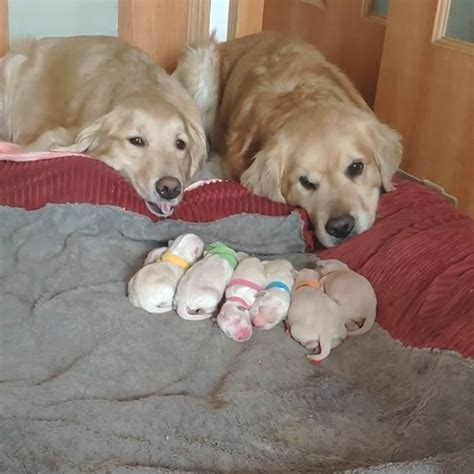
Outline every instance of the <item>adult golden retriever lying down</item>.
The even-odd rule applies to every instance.
[[[129,179],[137,191],[147,202],[151,210],[167,214],[181,200],[184,183],[199,169],[206,155],[206,140],[199,111],[189,95],[178,82],[150,60],[146,54],[125,44],[113,37],[72,37],[20,41],[0,61],[0,139],[15,142],[30,151],[63,150],[86,153],[106,163]]]
[[[192,95],[201,111],[211,146],[223,156],[227,172],[258,195],[300,206],[308,212],[315,228],[318,239],[326,246],[333,246],[356,234],[363,232],[373,224],[381,189],[392,190],[391,179],[399,164],[402,152],[399,135],[387,126],[379,122],[347,77],[329,62],[311,45],[273,33],[261,33],[219,44],[209,40],[190,46],[180,61],[174,75]]]

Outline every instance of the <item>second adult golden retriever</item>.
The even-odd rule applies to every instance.
[[[347,77],[329,62],[311,45],[274,33],[261,33],[218,44],[211,39],[188,47],[174,74],[192,95],[201,111],[212,148],[223,156],[228,173],[257,194],[275,200],[301,206],[308,212],[320,242],[327,246],[333,246],[369,228],[374,222],[381,189],[393,190],[391,179],[401,161],[402,149],[399,135],[387,126],[379,122]]]
[[[70,37],[20,41],[0,61],[0,139],[16,142],[28,151],[66,150],[86,153],[106,163],[127,177],[153,212],[167,214],[180,202],[185,182],[201,167],[207,152],[205,135],[199,111],[189,95],[176,80],[172,78],[143,52],[125,44],[115,37]]]

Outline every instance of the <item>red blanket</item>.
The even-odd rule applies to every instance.
[[[318,254],[324,258],[338,258],[368,278],[374,286],[379,300],[378,322],[395,337],[408,345],[455,350],[474,358],[474,222],[457,211],[439,195],[417,184],[399,181],[396,191],[382,196],[376,224],[367,232],[336,248],[323,250]],[[141,199],[127,182],[108,167],[97,161],[80,157],[66,157],[52,160],[23,163],[0,161],[0,205],[36,209],[48,203],[76,203],[109,204],[146,215],[155,220],[159,220],[149,213]],[[213,183],[187,192],[183,202],[171,218],[199,222],[207,222],[243,212],[270,215],[286,215],[296,210],[290,206],[275,203],[253,196],[236,183]],[[299,210],[302,217],[308,250],[314,248],[306,214]]]

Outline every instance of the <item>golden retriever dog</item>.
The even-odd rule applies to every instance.
[[[126,177],[145,201],[152,212],[167,214],[181,201],[184,185],[201,166],[207,153],[205,135],[200,114],[193,100],[180,84],[157,65],[142,51],[125,44],[115,37],[83,37],[31,39],[18,42],[0,61],[0,139],[23,145],[24,151],[63,151],[82,152],[106,163]]]
[[[391,179],[401,160],[402,148],[399,135],[387,126],[379,122],[347,77],[328,61],[310,44],[275,33],[265,32],[218,44],[212,39],[189,46],[180,61],[174,75],[192,95],[201,111],[210,144],[222,157],[229,176],[240,180],[242,184],[258,195],[304,208],[308,212],[320,242],[329,247],[337,245],[349,238],[370,228],[374,221],[381,190],[393,190]]]

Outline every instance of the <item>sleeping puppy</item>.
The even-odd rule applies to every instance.
[[[169,247],[162,247],[151,251],[146,258],[144,267],[137,272],[128,283],[128,296],[131,303],[135,306],[151,313],[163,313],[171,310],[175,293],[178,283],[188,268],[198,260],[202,254],[204,246],[203,241],[195,234],[183,234],[170,243]]]
[[[182,318],[187,320],[198,321],[210,318],[216,314],[226,288],[238,263],[246,254],[236,252],[229,247],[219,242],[214,242],[205,247],[204,258],[190,268],[179,282],[175,297],[175,305],[177,314]]]
[[[321,277],[320,283],[323,290],[331,299],[337,303],[343,316],[346,320],[346,326],[348,329],[348,335],[360,335],[370,330],[374,324],[376,317],[377,298],[374,289],[368,280],[363,276],[353,271],[345,264],[340,261],[331,259],[329,260],[320,260],[317,265],[316,270]]]
[[[243,259],[238,265],[233,274],[232,278],[227,287],[225,293],[225,301],[217,317],[217,323],[225,335],[238,342],[244,342],[250,339],[252,335],[252,326],[249,311],[253,304],[259,291],[261,291],[265,282],[265,274],[262,262],[257,257],[249,257]]]
[[[348,335],[344,319],[337,304],[323,292],[319,285],[318,274],[315,270],[303,269],[299,273],[295,280],[292,292],[292,299],[288,314],[287,322],[291,336],[306,348],[314,352],[306,356],[310,361],[319,362],[328,356],[332,348],[336,347]]]
[[[264,268],[266,279],[266,285],[264,290],[257,295],[256,300],[250,310],[250,315],[253,326],[257,329],[267,330],[273,328],[280,322],[286,318],[290,302],[290,297],[294,279],[294,270],[292,265],[288,260],[280,259],[264,262]]]
[[[347,77],[329,62],[312,45],[274,33],[265,32],[217,44],[212,39],[190,46],[179,63],[174,75],[192,95],[201,111],[211,147],[222,156],[229,175],[260,196],[302,207],[308,212],[320,242],[329,248],[370,228],[374,221],[381,190],[394,190],[391,179],[401,161],[402,149],[399,135],[387,126],[379,122]]]
[[[182,198],[184,185],[201,166],[206,155],[206,140],[200,115],[193,101],[182,87],[144,53],[112,37],[72,37],[68,38],[48,38],[18,42],[0,61],[0,139],[23,145],[23,151],[65,151],[86,153],[114,168],[129,180],[153,213],[168,215]]]

